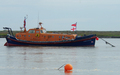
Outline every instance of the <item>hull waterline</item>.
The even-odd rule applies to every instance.
[[[44,42],[38,41],[29,41],[19,40],[12,36],[7,36],[6,38],[7,42],[3,45],[6,46],[95,46],[95,44],[96,36],[94,35],[88,35],[90,36],[78,37],[77,38],[73,40],[69,40],[57,41],[51,41],[47,42],[49,41]]]

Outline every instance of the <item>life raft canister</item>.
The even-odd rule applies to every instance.
[[[39,37],[39,34],[36,34],[36,37]]]

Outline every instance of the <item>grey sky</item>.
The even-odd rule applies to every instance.
[[[120,31],[120,0],[1,0],[0,3],[0,30],[3,30],[3,27],[6,26],[10,27],[14,30],[20,30],[20,26],[21,28],[23,25],[24,16],[28,15],[27,22],[27,26],[26,24],[27,30],[30,28],[34,28],[38,26],[38,21],[43,23],[43,27],[47,29],[48,30],[69,30],[72,28],[71,25],[72,24],[77,22],[77,30],[83,30],[102,31]],[[39,15],[39,19],[38,20],[38,15]]]

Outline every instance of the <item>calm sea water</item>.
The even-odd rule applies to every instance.
[[[96,43],[95,47],[8,47],[4,46],[5,41],[6,42],[5,38],[0,38],[0,75],[120,75],[120,45],[119,43],[120,39],[113,39],[103,38],[107,41],[116,46],[117,47],[112,47],[109,45],[105,44],[105,42],[99,39]],[[65,64],[69,63],[73,66],[73,71],[70,73],[68,73],[64,72],[64,68],[63,66],[60,70],[56,70],[64,64]]]

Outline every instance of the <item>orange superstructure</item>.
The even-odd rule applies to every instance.
[[[73,39],[74,40],[76,38],[77,34],[68,34],[54,33],[47,33],[45,28],[43,28],[41,24],[43,23],[39,23],[41,27],[40,28],[36,28],[30,29],[27,31],[21,32],[16,34],[15,37],[20,40],[31,41],[59,41],[68,40],[72,40]]]

